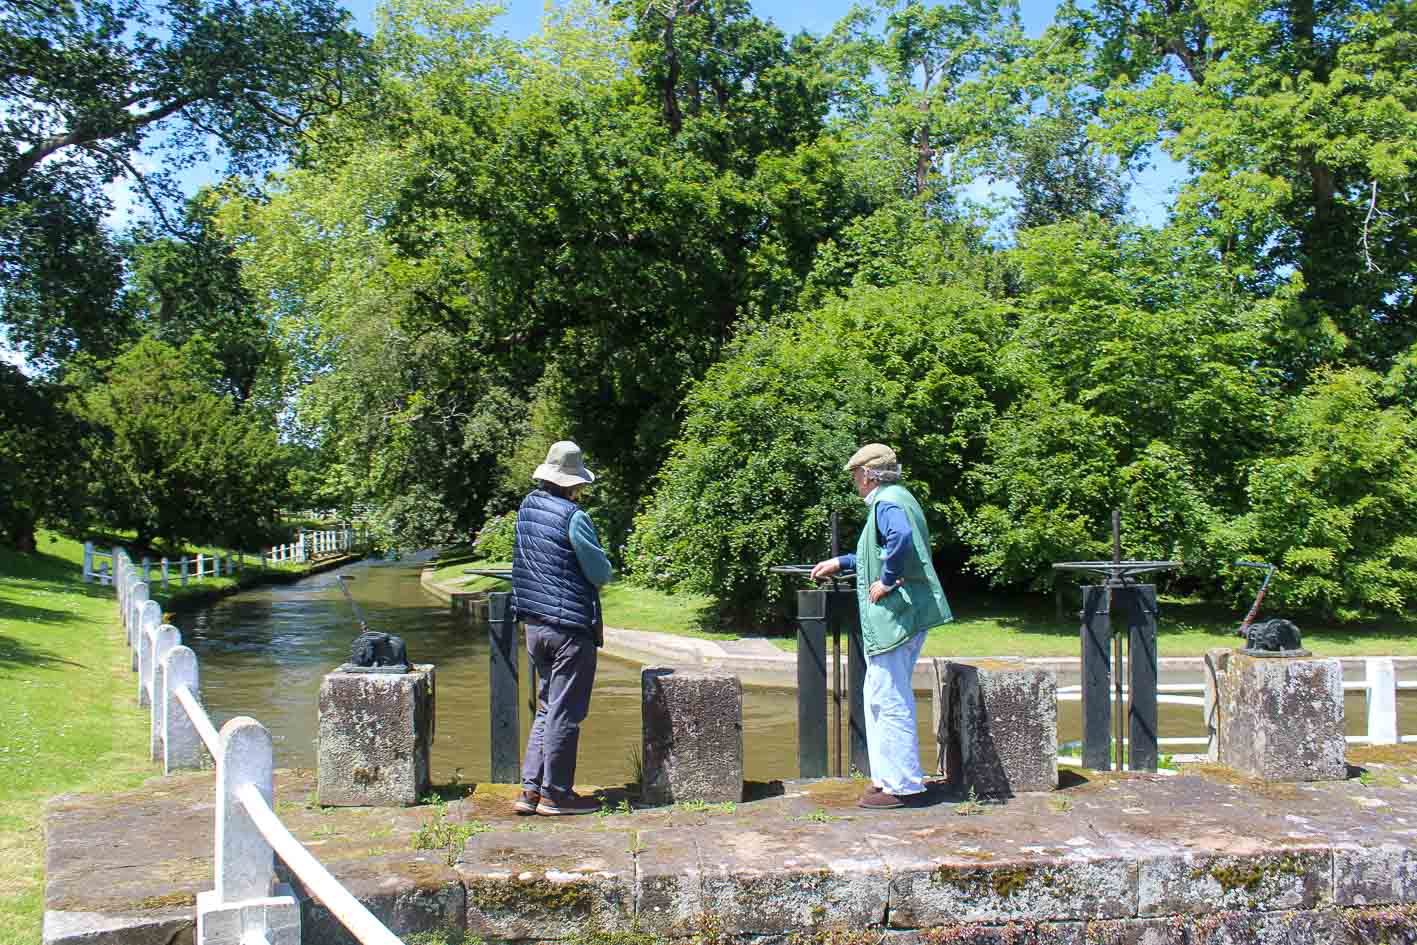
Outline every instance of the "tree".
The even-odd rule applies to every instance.
[[[83,0],[77,3],[27,0],[13,5],[0,30],[0,73],[4,78],[4,108],[0,123],[0,195],[10,196],[44,162],[45,173],[97,182],[130,178],[156,202],[158,194],[136,161],[155,142],[180,163],[202,156],[209,135],[239,164],[292,152],[303,132],[340,105],[359,77],[360,39],[350,28],[350,15],[330,0],[165,0],[151,7],[121,0]]]
[[[287,460],[272,425],[252,413],[238,411],[232,399],[219,396],[211,391],[218,369],[197,346],[178,349],[146,337],[115,359],[100,378],[75,395],[75,411],[94,428],[84,446],[93,463],[93,492],[90,499],[101,519],[111,526],[136,530],[136,544],[146,546],[157,536],[172,544],[188,540],[218,542],[237,547],[256,541],[273,518],[286,491]]]
[[[687,396],[683,428],[630,539],[630,566],[636,578],[657,585],[713,593],[734,616],[760,619],[780,608],[783,585],[768,569],[775,565],[821,558],[826,552],[827,524],[831,511],[843,511],[847,533],[857,530],[864,516],[841,466],[861,443],[878,439],[896,446],[911,487],[927,513],[937,555],[957,560],[964,554],[953,526],[960,518],[961,477],[977,458],[993,416],[1008,394],[997,367],[995,339],[1004,331],[1006,306],[963,287],[903,285],[887,288],[861,287],[807,315],[744,338]]]
[[[73,448],[86,432],[83,423],[61,407],[64,391],[51,389],[45,382],[32,380],[10,365],[0,361],[0,543],[20,551],[35,551],[35,527],[41,523],[71,523],[82,519],[84,485],[91,472],[86,457]]]
[[[1139,160],[1157,142],[1192,172],[1176,211],[1210,239],[1237,270],[1250,269],[1256,286],[1269,291],[1292,280],[1301,293],[1292,314],[1296,329],[1323,332],[1331,319],[1351,343],[1342,358],[1382,370],[1417,334],[1414,258],[1417,206],[1410,197],[1417,169],[1417,9],[1407,2],[1284,0],[1146,0],[1126,4],[1108,1],[1087,9],[1071,3],[1060,9],[1058,41],[1090,44],[1094,86],[1108,89],[1099,139],[1128,161]],[[1319,363],[1295,364],[1299,381]]]
[[[1116,166],[1100,153],[1088,135],[1086,122],[1070,108],[1060,113],[1042,116],[1015,134],[1016,142],[1009,159],[1011,175],[1018,188],[1016,229],[1026,229],[1056,223],[1090,214],[1108,223],[1118,222],[1126,211],[1126,189]]]
[[[187,203],[184,222],[184,238],[178,239],[140,227],[129,242],[133,306],[140,310],[140,323],[153,337],[178,347],[198,339],[220,366],[217,393],[232,397],[239,408],[256,396],[258,385],[266,381],[266,407],[273,407],[270,389],[279,370],[274,337],[252,298],[241,283],[240,264],[231,245],[214,226],[215,198],[208,190]]]

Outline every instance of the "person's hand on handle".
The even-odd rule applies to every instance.
[[[835,557],[823,560],[814,565],[810,577],[814,580],[822,580],[838,573],[841,569],[840,563],[838,559]]]

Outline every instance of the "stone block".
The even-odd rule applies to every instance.
[[[853,931],[883,923],[890,884],[882,861],[862,829],[855,824],[812,822],[785,829],[760,825],[757,829],[728,825],[700,828],[696,836],[701,874],[703,911],[715,917],[723,933],[737,936],[799,933],[809,930],[820,933],[830,929]]]
[[[434,665],[423,663],[407,674],[331,672],[324,677],[319,695],[318,796],[321,805],[346,806],[410,806],[430,791],[430,759],[435,709]]]
[[[1384,843],[1376,847],[1339,846],[1334,849],[1334,902],[1342,906],[1361,906],[1417,903],[1417,850],[1394,843]]]
[[[649,804],[670,804],[688,801],[715,803],[741,801],[743,784],[742,691],[740,680],[735,676],[707,671],[665,667],[646,667],[642,672],[643,800]]]
[[[592,926],[606,933],[634,928],[635,865],[628,832],[597,833],[576,829],[574,842],[568,843],[564,836],[527,832],[492,832],[472,836],[454,865],[466,888],[466,933],[489,940],[541,940],[568,938]]]
[[[942,733],[945,771],[953,787],[962,792],[972,790],[981,797],[1006,797],[1024,791],[1052,791],[1057,785],[1057,679],[1051,671],[1032,668],[1022,661],[990,660],[967,663],[941,661],[945,667],[937,667],[934,697],[937,732]]]
[[[1216,702],[1216,761],[1249,776],[1272,782],[1300,782],[1344,779],[1346,775],[1342,668],[1338,660],[1288,657],[1255,657],[1235,652],[1226,660],[1224,670],[1215,674]]]
[[[1186,854],[1145,858],[1138,861],[1138,915],[1159,916],[1182,914],[1209,914],[1219,910],[1257,910],[1264,911],[1310,909],[1329,896],[1332,881],[1333,859],[1329,850],[1281,850],[1239,855]]]
[[[639,929],[669,938],[683,938],[700,930],[701,919],[704,914],[702,880],[697,842],[681,828],[638,830],[635,881],[635,917]]]
[[[465,893],[460,876],[445,862],[446,852],[439,850],[375,855],[324,863],[334,877],[392,932],[401,938],[420,933],[445,932],[450,941],[459,941],[466,922]],[[357,945],[358,941],[323,904],[311,896],[295,876],[290,880],[300,903],[304,941],[332,945]]]
[[[880,848],[890,877],[889,924],[898,928],[917,928],[961,922],[1066,921],[1128,917],[1136,914],[1136,865],[1120,857],[1051,859],[1039,857],[982,862],[911,844]]]

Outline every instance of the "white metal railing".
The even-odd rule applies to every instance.
[[[238,574],[245,570],[245,552],[227,553],[219,555],[198,553],[191,557],[184,556],[174,560],[164,557],[155,562],[144,556],[139,563],[134,564],[128,558],[128,566],[134,569],[143,583],[151,585],[156,577],[161,588],[167,591],[172,580],[185,587],[192,580]],[[116,567],[115,553],[96,548],[91,541],[84,544],[83,579],[87,583],[95,580],[104,585],[113,584]]]
[[[304,562],[323,555],[347,553],[355,547],[357,535],[353,525],[341,525],[334,529],[314,530],[301,530],[293,542],[275,546],[262,552],[262,564],[277,564],[287,562]]]
[[[208,755],[217,767],[214,888],[198,895],[196,945],[300,945],[300,908],[288,887],[276,885],[274,859],[277,854],[304,887],[364,945],[400,945],[400,940],[336,880],[286,828],[272,807],[274,760],[271,736],[259,722],[247,717],[232,718],[218,732],[200,701],[199,667],[194,651],[182,645],[179,629],[161,622],[161,611],[127,552],[118,547],[111,554],[110,580],[114,585],[138,680],[137,697],[151,712],[150,757],[162,761],[164,772],[200,768]],[[86,551],[85,574],[92,563]]]

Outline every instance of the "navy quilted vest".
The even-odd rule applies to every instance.
[[[577,508],[577,504],[537,488],[524,499],[516,519],[512,575],[514,602],[519,619],[553,625],[565,631],[591,632],[598,623],[600,608],[598,591],[584,576],[569,538],[570,521]]]

